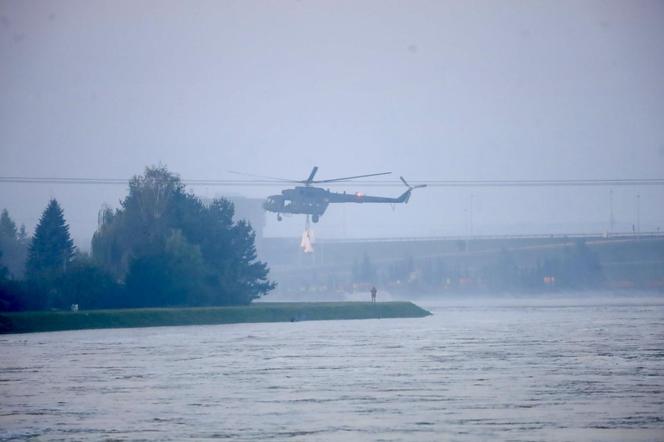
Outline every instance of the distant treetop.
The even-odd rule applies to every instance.
[[[47,273],[55,273],[65,271],[67,265],[73,258],[75,251],[74,245],[69,232],[69,227],[66,223],[64,218],[63,211],[56,199],[51,199],[48,205],[42,214],[29,247],[29,254],[27,264],[27,271],[29,275],[37,275]]]

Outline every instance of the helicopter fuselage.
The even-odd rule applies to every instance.
[[[306,186],[298,186],[298,187],[283,190],[281,194],[268,196],[263,204],[263,208],[268,211],[283,214],[287,213],[294,214],[306,214],[316,216],[322,216],[330,202],[330,191],[321,188]]]
[[[396,198],[373,196],[369,196],[359,192],[354,193],[338,192],[332,192],[326,189],[310,186],[298,186],[294,188],[284,190],[278,195],[272,195],[267,198],[263,204],[265,210],[279,214],[302,214],[311,215],[314,222],[318,221],[319,217],[323,215],[330,203],[403,203],[407,202],[410,195],[410,189],[400,196]]]

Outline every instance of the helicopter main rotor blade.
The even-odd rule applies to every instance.
[[[245,176],[251,177],[258,178],[268,179],[281,182],[294,183],[298,183],[303,182],[297,180],[287,179],[276,177],[257,175],[234,171],[229,170],[228,173]]]
[[[383,172],[381,173],[368,174],[364,175],[354,176],[339,178],[324,180],[310,181],[313,183],[327,183],[343,181],[355,179],[360,178],[376,176],[391,174],[391,172]]]
[[[313,179],[318,170],[318,166],[314,166],[310,174],[306,180],[301,182],[306,184],[314,182]]]

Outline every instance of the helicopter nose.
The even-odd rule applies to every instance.
[[[272,198],[267,198],[263,203],[262,207],[263,205],[264,210],[269,211],[277,211],[278,209],[278,201]]]

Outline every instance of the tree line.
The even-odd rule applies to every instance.
[[[456,292],[471,291],[489,291],[493,293],[510,292],[534,293],[541,291],[600,289],[605,279],[602,266],[598,256],[583,240],[577,240],[573,246],[565,246],[559,255],[544,257],[524,263],[518,263],[514,252],[504,249],[492,256],[473,262],[456,258],[432,257],[414,259],[410,255],[389,264],[380,266],[375,264],[366,252],[360,260],[355,259],[351,269],[351,283],[356,284],[377,284],[395,291],[402,290],[409,293],[429,293],[448,290]]]
[[[99,227],[93,236],[91,254],[82,253],[75,248],[61,207],[55,199],[50,200],[39,221],[32,238],[28,238],[24,226],[17,228],[6,209],[0,216],[0,310],[6,311],[69,308],[73,303],[87,309],[180,306],[207,306],[247,304],[273,289],[276,284],[269,280],[267,264],[257,260],[254,231],[248,222],[234,219],[234,205],[221,197],[207,204],[185,189],[179,178],[164,167],[148,167],[144,174],[130,179],[128,193],[117,210],[104,209],[100,215]]]

